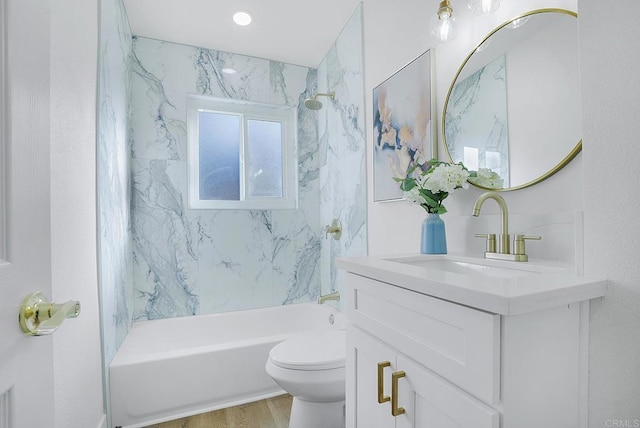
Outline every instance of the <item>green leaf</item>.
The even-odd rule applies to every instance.
[[[448,211],[447,210],[443,205],[439,205],[436,211],[437,214],[444,214]]]
[[[420,192],[421,195],[425,200],[429,206],[434,207],[435,207],[439,205],[438,201],[431,196],[431,192],[421,189]]]
[[[408,179],[403,180],[400,185],[400,189],[404,191],[410,191],[417,186],[417,184],[416,180],[412,178],[408,178]]]

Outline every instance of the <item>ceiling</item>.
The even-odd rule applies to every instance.
[[[317,67],[324,57],[361,0],[124,0],[133,35],[269,59],[309,67]],[[232,14],[239,10],[249,10],[254,17],[253,24],[241,28],[232,21]]]

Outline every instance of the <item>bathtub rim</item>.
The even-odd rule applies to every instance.
[[[241,347],[245,344],[263,343],[275,340],[281,341],[300,331],[274,334],[266,336],[257,336],[219,343],[189,347],[185,349],[173,350],[150,353],[127,350],[127,339],[133,330],[137,328],[143,328],[152,324],[157,324],[179,320],[184,323],[197,321],[196,318],[204,318],[209,319],[222,318],[230,314],[251,313],[255,314],[272,312],[291,307],[299,308],[305,306],[311,307],[318,311],[325,311],[327,316],[334,314],[338,319],[329,328],[342,330],[346,328],[346,314],[331,305],[320,305],[310,302],[260,308],[247,309],[210,314],[203,314],[186,317],[181,317],[139,321],[135,322],[109,364],[109,368],[132,364],[139,364],[167,359],[183,357],[195,352],[204,352],[225,349],[229,347]],[[326,327],[318,327],[303,331],[324,330]]]

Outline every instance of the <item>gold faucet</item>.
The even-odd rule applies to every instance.
[[[495,192],[487,192],[479,196],[475,202],[472,215],[475,217],[479,216],[482,205],[488,199],[494,199],[500,207],[502,219],[502,227],[499,242],[498,252],[501,254],[510,254],[510,239],[508,229],[508,208],[504,198]]]
[[[475,237],[487,238],[486,250],[484,256],[486,258],[525,262],[529,260],[525,250],[525,240],[540,240],[541,236],[526,236],[522,234],[515,235],[514,240],[514,251],[511,255],[510,246],[510,236],[508,230],[508,209],[504,198],[495,192],[487,192],[478,197],[475,202],[472,214],[474,217],[478,217],[483,203],[488,199],[494,199],[500,207],[502,228],[498,243],[498,251],[496,251],[496,239],[495,234],[476,234]]]
[[[323,295],[321,295],[318,299],[318,304],[322,304],[326,302],[327,301],[332,300],[339,301],[340,299],[340,295],[339,290],[329,294]]]

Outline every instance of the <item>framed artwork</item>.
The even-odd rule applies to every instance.
[[[430,51],[426,51],[383,82],[373,90],[373,185],[374,201],[389,201],[402,199],[402,192],[393,177],[404,177],[409,166],[415,161],[426,161],[437,156],[436,149],[435,128],[432,124],[434,107],[432,69]]]

